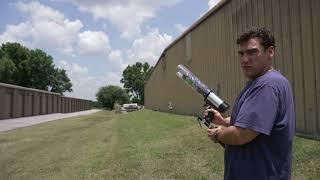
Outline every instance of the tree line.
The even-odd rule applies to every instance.
[[[9,43],[2,44],[0,50],[0,82],[10,84],[31,88],[33,88],[62,94],[67,91],[70,92],[72,91],[72,84],[66,73],[67,72],[63,69],[56,68],[53,62],[53,58],[49,55],[43,51],[39,49],[29,49],[25,47],[18,43]]]

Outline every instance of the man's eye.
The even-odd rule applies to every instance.
[[[258,51],[256,49],[251,49],[246,52],[250,55],[256,54],[255,53]]]

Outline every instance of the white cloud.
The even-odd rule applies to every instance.
[[[208,9],[203,11],[203,12],[200,13],[198,19],[199,19],[205,15],[209,10],[218,4],[221,0],[208,0]]]
[[[109,60],[114,62],[115,61],[121,61],[122,62],[123,61],[122,56],[122,52],[119,50],[116,50],[112,51],[109,55]]]
[[[28,3],[18,2],[16,5],[16,6],[20,11],[31,15],[32,22],[33,21],[48,21],[59,22],[63,22],[65,18],[63,14],[62,14],[58,11],[51,8],[43,5],[38,2],[34,1],[35,2]]]
[[[209,9],[213,8],[214,6],[218,4],[221,0],[209,0],[208,3]]]
[[[82,77],[88,77],[88,68],[86,67],[82,67],[79,65],[75,63],[69,63],[66,61],[59,61],[57,65],[58,69],[59,68],[65,69],[68,75],[68,76],[71,80],[73,84],[73,87],[78,85],[80,80],[84,78]]]
[[[86,99],[95,100],[95,95],[101,86],[102,87],[108,85],[116,85],[121,86],[120,81],[120,77],[119,73],[111,72],[107,72],[106,74],[99,76],[92,76],[88,75],[90,74],[87,67],[82,67],[79,65],[75,63],[69,63],[66,61],[60,61],[56,64],[58,68],[61,68],[66,70],[67,74],[71,81],[73,85],[72,88],[73,88],[73,92],[69,93],[65,93],[66,96],[70,96],[73,97]]]
[[[109,20],[112,24],[116,26],[121,33],[121,37],[131,40],[140,35],[141,31],[141,27],[143,23],[155,16],[156,11],[165,6],[171,6],[177,4],[180,0],[164,0],[160,1],[140,0],[110,0],[106,1],[98,0],[93,0],[89,1],[85,0],[72,0],[77,6],[81,11],[90,13],[97,19],[104,19]]]
[[[16,25],[7,25],[6,30],[0,36],[0,43],[9,42],[19,42],[30,48],[37,48],[44,49],[51,54],[59,53],[65,55],[73,57],[80,53],[80,55],[87,54],[106,55],[112,50],[107,34],[101,31],[87,31],[81,32],[81,30],[84,26],[80,20],[76,20],[72,21],[68,19],[60,12],[37,2],[24,3],[19,1],[16,5],[17,9],[25,15],[26,20]]]
[[[78,34],[78,43],[79,53],[82,54],[98,53],[100,52],[106,54],[104,53],[109,53],[109,52],[111,49],[111,47],[109,43],[109,39],[107,35],[104,32],[100,31],[95,31],[97,32],[91,31],[85,31],[83,32]]]
[[[29,24],[25,23],[21,23],[17,25],[7,25],[6,30],[3,34],[0,35],[0,43],[9,42],[22,42],[20,43],[27,45],[31,45],[26,41],[28,37],[32,34],[32,29],[30,29]]]
[[[109,53],[107,61],[107,65],[111,72],[112,71],[113,73],[117,73],[119,77],[121,75],[123,70],[128,66],[129,62],[128,60],[124,60],[124,58],[127,59],[129,58],[126,58],[124,53],[120,50],[116,49],[117,50],[113,50]]]
[[[174,27],[179,34],[182,34],[187,28],[187,27],[181,24],[174,24]]]
[[[133,63],[137,61],[146,61],[150,64],[154,65],[164,49],[171,43],[173,39],[171,35],[165,34],[161,34],[157,28],[154,28],[149,31],[146,35],[133,41],[131,49],[127,51],[128,58],[132,61],[130,62]]]
[[[48,49],[51,53],[56,51],[65,54],[69,54],[73,53],[74,49],[73,48],[74,44],[77,39],[77,35],[83,26],[80,20],[71,21],[63,16],[64,15],[57,11],[49,7],[43,5],[38,2],[33,2],[29,3],[18,2],[16,5],[17,9],[21,11],[26,16],[27,20],[16,25],[7,25],[6,29],[4,33],[0,35],[0,43],[14,41],[19,42],[29,47],[34,48]]]
[[[28,40],[33,47],[39,47],[61,52],[62,53],[72,53],[74,43],[77,39],[77,35],[83,26],[80,20],[70,21],[69,19],[65,18],[63,14],[47,6],[45,6],[37,2],[26,3],[18,2],[16,5],[17,9],[24,13],[27,17],[27,21],[16,25],[19,26],[24,25],[26,29],[29,29],[26,34],[24,38],[17,32],[12,32],[8,27],[6,32],[15,36],[17,41],[21,40],[24,41]],[[14,24],[10,26],[15,26]]]

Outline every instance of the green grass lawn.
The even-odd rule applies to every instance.
[[[155,112],[147,110],[124,114],[116,114],[112,112],[104,111],[86,116],[82,116],[60,121],[56,121],[11,131],[0,134],[0,179],[223,179],[223,149],[217,144],[212,143],[206,136],[206,129],[201,130],[193,117],[184,116]],[[320,179],[320,142],[301,138],[295,138],[293,166],[293,179]]]

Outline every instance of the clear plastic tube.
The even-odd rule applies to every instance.
[[[226,112],[229,107],[230,106],[221,99],[210,89],[209,89],[207,85],[203,83],[191,72],[185,67],[183,65],[179,64],[177,67],[177,76],[183,80],[195,90],[204,97],[204,99],[206,103],[206,105],[208,105],[215,108],[216,109],[220,112]]]
[[[177,74],[177,76],[183,80],[188,84],[195,90],[199,93],[205,98],[207,97],[210,92],[210,90],[207,85],[206,85],[199,80],[196,76],[185,67],[183,65],[179,64],[177,67],[178,70],[176,74]]]

